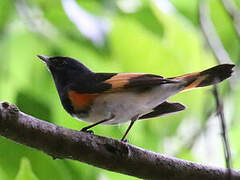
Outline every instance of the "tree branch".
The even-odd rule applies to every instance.
[[[77,160],[114,171],[136,176],[141,178],[160,179],[201,179],[203,178],[222,179],[215,175],[221,176],[224,180],[226,172],[226,169],[222,168],[214,168],[176,159],[170,158],[148,151],[111,139],[92,135],[67,129],[42,121],[18,111],[18,109],[12,105],[10,106],[6,103],[0,104],[0,134],[8,138],[35,148],[41,150],[55,158],[68,158]],[[239,172],[233,171],[233,177],[239,178]]]
[[[208,166],[187,161],[169,157],[149,151],[109,138],[93,135],[87,133],[65,128],[37,119],[18,110],[18,108],[14,105],[10,105],[5,102],[0,104],[0,135],[20,143],[40,150],[55,158],[66,158],[76,160],[109,170],[145,179],[177,180],[194,179],[198,180],[202,179],[206,180],[213,179],[223,180],[228,178],[228,172],[226,168],[220,168]],[[233,179],[240,179],[240,171],[232,170],[232,175]]]
[[[200,1],[199,10],[201,26],[204,35],[210,46],[212,51],[216,58],[216,59],[220,64],[226,61],[228,62],[232,62],[228,53],[225,49],[219,37],[218,36],[209,14],[209,8],[207,4],[206,0]],[[215,84],[213,91],[213,94],[215,98],[216,104],[217,113],[219,116],[219,118],[221,126],[221,134],[223,142],[225,159],[226,166],[228,169],[228,180],[232,180],[231,163],[231,151],[228,138],[228,132],[226,126],[224,113],[223,109],[223,105],[220,101],[219,95],[218,94],[218,90]]]
[[[199,1],[199,15],[201,27],[205,37],[210,47],[213,51],[217,61],[221,64],[227,63],[232,64],[234,64],[233,63],[228,53],[225,49],[220,39],[217,34],[216,30],[210,18],[209,13],[209,8],[207,4],[206,0],[202,0],[204,1]]]
[[[231,180],[231,172],[230,168],[232,167],[231,162],[231,151],[228,138],[228,133],[226,125],[226,122],[224,114],[223,105],[219,97],[217,86],[215,85],[213,90],[214,98],[215,96],[216,106],[216,110],[219,117],[219,119],[221,126],[221,133],[223,141],[224,150],[225,156],[225,160],[226,166],[229,170],[229,179]]]
[[[240,35],[240,14],[239,9],[236,4],[233,0],[221,0],[225,8],[229,14],[233,21],[235,29],[238,35],[239,37]]]
[[[213,24],[210,19],[209,13],[209,9],[206,1],[201,1],[199,9],[200,13],[200,17],[201,25],[204,35],[210,46],[212,51],[216,58],[216,59],[220,64],[224,62],[225,60],[226,59],[231,62],[230,56],[224,48],[220,39],[217,34]],[[218,113],[221,126],[221,133],[223,141],[224,151],[226,166],[228,168],[229,172],[229,180],[233,179],[232,178],[231,173],[231,151],[228,139],[228,132],[226,127],[225,118],[223,110],[223,105],[220,101],[217,88],[218,87],[214,86],[213,93],[214,96],[216,101],[217,113]]]

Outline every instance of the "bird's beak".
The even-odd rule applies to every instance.
[[[47,64],[49,60],[49,57],[48,56],[38,55],[36,56],[39,58]]]

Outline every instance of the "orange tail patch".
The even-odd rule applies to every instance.
[[[222,64],[217,66],[216,66],[206,70],[200,72],[192,73],[181,76],[175,78],[173,79],[181,80],[184,82],[184,86],[185,86],[184,90],[187,90],[199,87],[202,87],[216,84],[228,78],[232,75],[234,65],[232,64]]]
[[[188,90],[199,87],[199,86],[201,83],[202,82],[207,78],[207,75],[202,76],[197,77],[197,79],[195,80],[190,84],[186,87],[185,86],[184,90]]]

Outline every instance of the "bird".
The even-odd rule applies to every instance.
[[[175,77],[165,78],[159,75],[143,73],[96,73],[92,71],[82,63],[74,58],[59,56],[50,57],[41,55],[37,55],[46,65],[50,72],[54,80],[63,108],[73,117],[79,120],[91,123],[91,125],[82,128],[81,131],[92,133],[94,132],[89,129],[99,124],[108,125],[117,125],[131,121],[126,131],[120,141],[126,141],[126,137],[133,125],[138,120],[142,120],[154,118],[179,112],[184,110],[185,106],[178,102],[168,102],[168,98],[180,92],[206,86],[218,84],[232,75],[234,64],[221,64],[203,71],[191,73]]]

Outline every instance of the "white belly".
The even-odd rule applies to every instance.
[[[113,119],[102,124],[110,124],[108,125],[118,124],[130,121],[133,116],[146,114],[152,111],[152,109],[163,102],[169,97],[182,90],[175,84],[164,84],[152,89],[152,90],[141,93],[131,92],[123,92],[107,93],[99,97],[95,100],[87,118],[81,120],[94,123],[110,117],[114,115]]]

